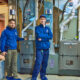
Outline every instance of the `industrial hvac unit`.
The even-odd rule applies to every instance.
[[[59,74],[62,75],[80,75],[80,42],[78,41],[61,41],[60,43],[59,56]]]
[[[66,75],[69,76],[67,75],[72,76],[80,76],[80,56],[59,56],[59,75]]]
[[[75,41],[61,41],[60,44],[59,55],[66,55],[64,56],[69,55],[67,56],[74,55],[74,56],[78,55],[78,46],[79,42]]]
[[[33,40],[29,40],[25,41],[21,41],[20,48],[20,54],[34,54],[35,52],[35,41]]]
[[[20,73],[22,73],[31,74],[33,70],[35,59],[35,41],[31,40],[26,40],[28,41],[22,41],[21,44],[20,49],[21,47],[20,54]]]
[[[57,53],[53,55],[51,54],[49,54],[49,57],[48,64],[46,72],[48,75],[57,74],[59,73],[59,63],[58,65],[59,61],[58,63],[59,55]]]
[[[80,56],[60,56],[60,60],[59,58],[60,62],[59,61],[60,64],[60,71],[61,69],[68,70],[80,70]]]
[[[33,70],[35,60],[35,56],[33,55],[20,54],[20,73],[22,73],[31,74]]]

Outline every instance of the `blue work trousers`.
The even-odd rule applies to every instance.
[[[34,67],[32,76],[32,80],[37,80],[37,77],[40,71],[40,76],[41,78],[45,76],[46,74],[46,70],[48,63],[49,53],[49,49],[46,49],[42,50],[44,49],[41,50],[37,49],[36,52],[36,58]]]

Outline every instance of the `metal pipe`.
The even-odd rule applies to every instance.
[[[36,21],[38,18],[38,0],[35,0],[35,11]]]
[[[36,20],[34,20],[33,25],[33,40],[35,40],[35,32]]]
[[[78,14],[79,18],[78,16],[78,32],[79,38],[78,39],[80,42],[80,7],[79,9],[78,12],[79,10]]]
[[[22,31],[22,37],[24,37],[24,34],[23,36],[24,32],[25,31],[34,23],[32,22],[28,24]]]

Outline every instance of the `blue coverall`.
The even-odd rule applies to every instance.
[[[21,41],[25,39],[24,38],[20,38],[18,37],[18,33],[16,29],[15,28],[13,29],[8,26],[7,26],[5,30],[2,32],[1,37],[1,52],[6,52],[8,49],[13,50],[17,49],[17,41]]]
[[[49,52],[50,44],[49,40],[52,39],[53,36],[51,31],[49,27],[45,26],[44,28],[42,24],[38,25],[40,26],[36,26],[35,30],[36,40],[36,58],[34,67],[32,76],[32,80],[37,80],[38,73],[40,72],[40,76],[42,80],[46,80],[45,76],[46,74],[46,70],[48,62]],[[37,39],[41,38],[41,41],[40,41]]]

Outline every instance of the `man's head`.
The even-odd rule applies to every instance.
[[[40,25],[41,23],[44,27],[46,23],[46,16],[45,15],[41,15],[40,18]]]
[[[16,23],[15,19],[9,19],[9,27],[13,29],[16,27]]]

